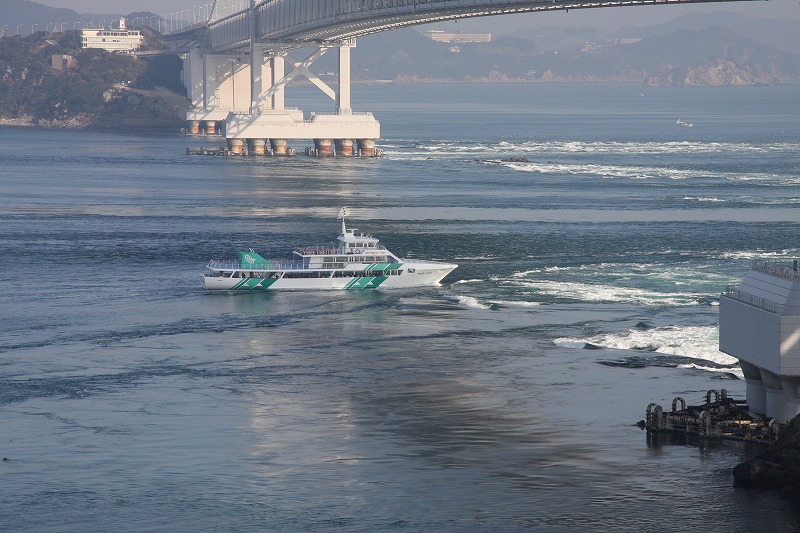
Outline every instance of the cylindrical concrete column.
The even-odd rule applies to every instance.
[[[315,148],[316,148],[318,156],[332,156],[332,147],[333,143],[331,139],[314,139]]]
[[[233,139],[227,139],[229,149],[231,153],[236,154],[242,154],[244,145],[244,139],[231,138]]]
[[[211,134],[215,134],[216,132],[216,122],[211,120],[206,120],[208,121],[204,121],[204,122],[206,133]]]
[[[336,139],[335,143],[336,155],[351,156],[353,155],[354,143],[352,139]]]
[[[766,412],[766,416],[777,420],[782,423],[786,423],[786,405],[787,403],[779,376],[762,368],[759,368],[762,379],[765,386]]]
[[[359,153],[363,156],[375,156],[375,139],[358,139]]]
[[[274,155],[279,156],[283,156],[287,155],[287,139],[270,139],[271,147]]]
[[[747,404],[750,411],[762,415],[766,415],[766,389],[761,377],[761,373],[757,367],[745,361],[740,360],[740,366],[742,369],[746,383],[746,394]]]
[[[265,139],[248,139],[249,154],[253,156],[263,156],[265,153],[265,146],[266,142]]]
[[[191,120],[189,121],[188,122],[188,133],[191,134],[195,134],[195,135],[200,133],[200,121]]]
[[[787,421],[795,417],[800,411],[800,378],[792,376],[781,376],[781,381],[785,399],[786,400],[785,415]]]

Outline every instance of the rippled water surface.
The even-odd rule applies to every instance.
[[[699,404],[711,388],[745,396],[737,360],[718,352],[718,293],[741,278],[753,258],[794,258],[800,255],[800,109],[796,87],[721,89],[645,89],[629,87],[561,87],[504,85],[354,86],[353,102],[381,120],[383,159],[247,159],[185,156],[185,147],[216,146],[220,139],[0,128],[0,295],[4,328],[0,332],[0,492],[0,531],[392,531],[581,530],[798,531],[797,504],[781,495],[732,489],[731,469],[753,450],[736,443],[649,442],[637,425],[650,401],[668,406],[676,395]],[[266,256],[283,257],[296,245],[333,242],[339,228],[335,215],[343,204],[352,209],[351,225],[373,234],[398,255],[453,261],[461,266],[439,287],[405,291],[313,293],[208,293],[199,288],[205,261],[251,247]],[[330,109],[308,89],[296,89],[294,104],[308,111]],[[690,129],[675,125],[678,117],[694,124]],[[311,141],[291,141],[299,153]]]

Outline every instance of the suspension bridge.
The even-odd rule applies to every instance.
[[[165,36],[173,52],[183,57],[183,78],[193,109],[186,114],[190,133],[216,133],[221,127],[231,152],[261,155],[267,150],[274,155],[286,155],[288,139],[314,139],[315,155],[375,155],[375,140],[380,139],[380,125],[370,112],[353,112],[351,105],[350,55],[358,37],[413,25],[475,17],[560,10],[636,6],[649,6],[749,0],[617,0],[595,1],[567,0],[529,0],[525,1],[489,0],[217,0],[208,8],[192,10],[192,22],[176,24],[174,17],[168,19]],[[284,106],[287,83],[303,76],[333,101],[333,112],[311,112],[307,118],[302,110]],[[309,67],[321,57],[333,51],[338,55],[336,83],[333,87],[314,74]],[[303,50],[304,57],[294,57]]]

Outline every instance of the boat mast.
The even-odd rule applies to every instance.
[[[343,236],[347,233],[346,232],[345,217],[350,215],[350,211],[348,207],[342,207],[339,212],[339,214],[337,218],[341,219],[342,223],[342,228],[341,232]]]

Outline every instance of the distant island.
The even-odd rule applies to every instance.
[[[605,37],[587,28],[583,31],[552,28],[544,32],[544,39],[503,36],[495,38],[489,43],[462,43],[455,45],[431,41],[412,29],[391,31],[361,38],[353,54],[353,80],[385,79],[400,82],[453,81],[474,82],[622,83],[649,86],[728,86],[789,84],[800,82],[800,55],[775,49],[738,34],[727,28],[715,26],[696,31],[684,29],[643,37],[634,32],[632,37]]]
[[[717,13],[704,21],[699,17],[684,17],[669,24],[651,28],[626,28],[609,37],[591,29],[538,28],[476,42],[450,43],[433,40],[416,29],[393,30],[360,38],[352,54],[352,82],[426,83],[431,82],[486,83],[593,83],[653,86],[735,86],[791,84],[800,83],[800,56],[796,52],[796,33],[780,22]],[[0,124],[93,128],[179,130],[190,106],[180,76],[182,65],[178,56],[139,57],[80,47],[79,31],[68,30],[55,33],[41,32],[0,37],[0,71],[2,75],[0,95]],[[0,17],[0,23],[20,28],[15,20],[84,20],[89,16],[24,0],[10,0]],[[141,29],[145,39],[143,49],[156,50],[164,48],[162,35],[146,26]],[[325,56],[314,65],[320,73],[335,73],[335,57]],[[131,13],[125,17],[131,26],[153,14]],[[707,25],[711,21],[724,22],[730,27]],[[768,45],[753,37],[767,39]]]

